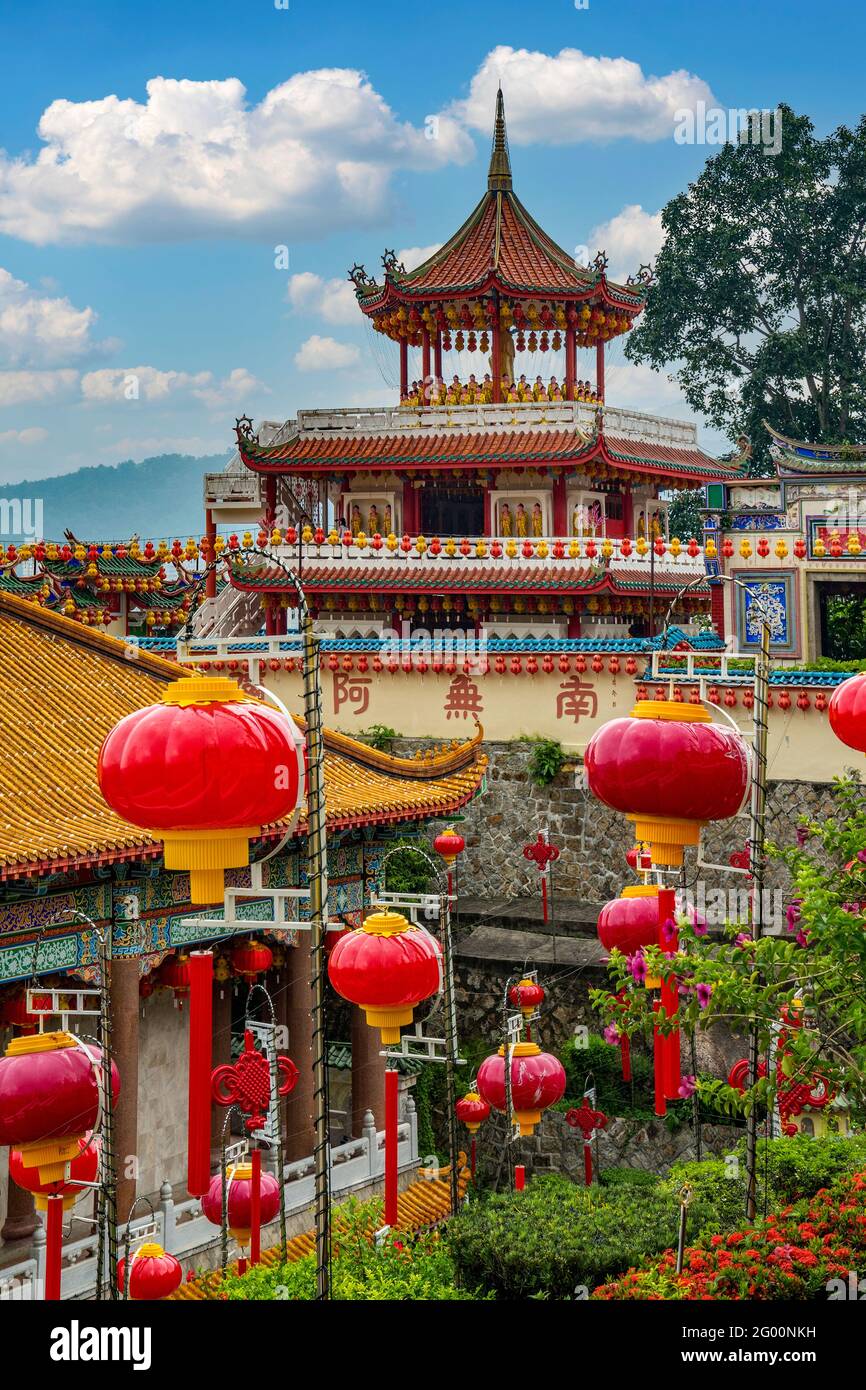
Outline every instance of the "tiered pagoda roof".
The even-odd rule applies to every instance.
[[[606,278],[606,257],[600,252],[592,266],[582,267],[543,230],[514,193],[502,92],[498,94],[487,189],[469,217],[438,251],[416,268],[408,272],[388,250],[382,257],[384,276],[380,283],[369,278],[363,266],[355,265],[350,273],[361,310],[391,337],[405,336],[405,319],[391,326],[386,320],[389,310],[485,298],[495,293],[504,302],[546,300],[559,307],[585,305],[619,311],[625,319],[615,330],[622,333],[644,306],[649,280],[646,267],[641,276],[622,285]]]
[[[765,427],[772,438],[771,453],[780,476],[785,477],[824,475],[866,475],[866,445],[845,444],[835,445],[825,445],[796,440],[781,433],[764,420]]]
[[[4,754],[0,766],[0,880],[80,868],[120,860],[153,857],[163,852],[159,839],[117,817],[104,802],[98,787],[96,771],[99,750],[107,733],[121,717],[159,699],[165,684],[189,674],[176,664],[142,652],[132,655],[127,644],[8,594],[0,592],[0,737]],[[373,823],[395,823],[448,815],[463,806],[480,788],[486,766],[479,729],[471,741],[421,759],[398,759],[377,751],[342,734],[326,731],[325,781],[328,825],[333,830]],[[283,834],[279,825],[265,828],[266,839]]]

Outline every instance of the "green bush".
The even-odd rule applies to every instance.
[[[671,1198],[677,1200],[683,1187],[687,1185],[693,1190],[688,1213],[688,1229],[689,1239],[735,1229],[744,1219],[746,1187],[742,1163],[736,1167],[726,1164],[723,1159],[708,1159],[700,1162],[694,1161],[677,1163],[672,1166],[662,1185]]]
[[[391,855],[385,866],[385,891],[396,893],[424,893],[429,891],[433,871],[429,864],[414,850],[421,849],[430,854],[428,846],[424,843],[407,840],[391,848]]]
[[[555,739],[541,738],[533,741],[534,745],[529,760],[529,775],[538,786],[545,787],[554,781],[561,771],[567,760],[561,745]]]
[[[601,1170],[598,1176],[601,1186],[614,1188],[629,1187],[656,1187],[659,1183],[659,1178],[657,1174],[643,1169],[624,1167],[611,1167]]]
[[[397,731],[388,726],[376,724],[359,731],[358,738],[373,748],[379,751],[390,752],[393,740],[399,737]]]
[[[790,1202],[811,1196],[823,1187],[829,1186],[842,1174],[863,1168],[866,1163],[866,1135],[858,1135],[849,1139],[833,1136],[820,1139],[800,1135],[768,1141],[760,1140],[758,1144],[757,1173],[760,1186],[768,1185],[771,1200],[776,1199],[779,1203]],[[737,1150],[742,1170],[745,1157],[745,1146],[741,1143]]]
[[[458,1274],[465,1287],[483,1287],[506,1299],[546,1298],[573,1299],[579,1286],[589,1288],[642,1258],[659,1253],[676,1240],[678,1203],[658,1188],[581,1188],[558,1176],[531,1179],[523,1193],[504,1193],[464,1206],[448,1225],[446,1240]]]
[[[652,1064],[646,1055],[636,1049],[632,1049],[632,1082],[622,1081],[620,1049],[607,1043],[598,1035],[590,1035],[583,1046],[578,1038],[569,1039],[558,1051],[567,1076],[565,1096],[570,1099],[565,1107],[569,1109],[575,1098],[583,1096],[587,1075],[591,1072],[596,1087],[597,1107],[610,1117],[637,1114],[648,1117],[653,1111]]]

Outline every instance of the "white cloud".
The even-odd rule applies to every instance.
[[[266,393],[268,389],[244,368],[236,368],[220,382],[209,370],[196,373],[158,369],[149,365],[126,368],[105,368],[85,374],[81,382],[81,394],[85,401],[95,403],[140,400],[165,403],[178,396],[192,396],[213,409],[220,408],[254,394]]]
[[[661,248],[663,237],[661,212],[648,213],[638,204],[626,206],[610,220],[598,226],[591,232],[588,244],[592,255],[596,249],[606,250],[609,258],[608,277],[621,282],[631,273],[635,273],[641,264],[649,264],[654,260]]]
[[[413,247],[405,248],[397,252],[397,261],[402,263],[408,271],[412,271],[422,264],[439,249],[443,243],[435,243],[424,247]]]
[[[145,103],[110,95],[93,101],[56,100],[44,111],[37,131],[45,145],[34,158],[0,155],[0,231],[40,244],[63,242],[144,242],[196,237],[278,234],[281,240],[319,237],[332,228],[368,224],[384,211],[393,171],[403,168],[427,168],[468,161],[475,154],[474,144],[454,116],[440,116],[437,140],[426,140],[424,129],[400,121],[360,71],[336,68],[302,72],[271,90],[257,106],[247,104],[245,88],[237,78],[201,82],[155,77],[148,82]]]
[[[0,371],[0,408],[36,402],[48,402],[69,392],[78,383],[79,375],[76,370],[69,368],[53,370],[42,370]]]
[[[19,430],[13,429],[0,432],[0,444],[15,444],[27,447],[42,443],[48,436],[48,431],[42,427],[30,427]]]
[[[360,351],[357,346],[338,342],[335,339],[314,334],[303,343],[294,357],[294,363],[300,371],[312,371],[335,370],[349,367],[360,361]]]
[[[51,366],[85,357],[112,347],[112,342],[96,343],[91,336],[98,315],[89,307],[78,309],[66,297],[52,296],[35,289],[0,266],[0,354],[7,364],[31,367]]]
[[[326,280],[311,272],[303,272],[290,276],[287,291],[288,301],[295,312],[319,316],[330,324],[358,324],[361,320],[353,286],[349,280],[332,279]]]
[[[605,142],[625,136],[647,142],[673,137],[675,111],[693,107],[698,99],[713,104],[712,92],[706,82],[681,68],[662,77],[645,75],[639,64],[623,57],[593,57],[573,48],[563,48],[557,55],[499,45],[487,55],[471,81],[468,99],[453,104],[449,112],[473,128],[489,136],[500,79],[504,93],[509,140],[518,145],[537,143],[559,145],[588,141]]]

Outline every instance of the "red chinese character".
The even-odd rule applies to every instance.
[[[346,673],[334,672],[333,677],[333,702],[334,714],[338,713],[342,704],[348,702],[355,707],[352,712],[359,716],[365,712],[369,705],[371,678],[353,677]]]
[[[483,711],[483,701],[482,696],[475,682],[465,675],[459,675],[452,678],[444,706],[444,711],[448,719],[461,716],[465,719],[471,715],[475,717]]]
[[[557,696],[556,719],[571,717],[576,724],[583,715],[592,718],[596,717],[598,706],[598,698],[591,682],[584,682],[576,675],[560,684],[561,693]]]

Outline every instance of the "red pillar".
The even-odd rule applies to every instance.
[[[45,1301],[59,1301],[61,1296],[61,1268],[63,1221],[63,1200],[60,1195],[47,1197],[46,1228],[45,1276]],[[117,1277],[112,1269],[109,1273],[110,1278]]]
[[[214,559],[214,544],[217,533],[217,529],[211,509],[207,507],[205,521],[205,533],[208,539],[208,554],[207,558],[209,563]],[[205,583],[205,594],[207,598],[215,598],[217,590],[217,577],[215,569],[211,569],[207,576]]]
[[[431,343],[429,330],[425,328],[422,332],[422,367],[423,389],[423,398],[425,402],[429,402],[430,394],[431,362]]]
[[[404,337],[400,339],[399,347],[400,351],[400,396],[401,402],[408,397],[408,340]]]
[[[385,1073],[385,1225],[396,1226],[398,1218],[398,1119],[399,1074],[395,1069],[388,1068]]]
[[[514,1172],[514,1181],[515,1191],[523,1191],[525,1188],[525,1165],[516,1165]]]
[[[250,1265],[253,1266],[260,1262],[261,1248],[261,1151],[257,1144],[252,1150],[251,1159],[252,1170],[250,1200],[250,1217],[251,1221],[250,1238]]]
[[[721,638],[725,638],[724,583],[711,584],[711,618],[718,634]]]
[[[565,333],[565,373],[566,399],[574,400],[574,389],[576,377],[576,336],[574,328],[568,327]]]
[[[189,1008],[188,1155],[188,1189],[190,1196],[201,1197],[208,1189],[210,1182],[211,1102],[212,1039],[213,1035],[213,954],[209,951],[193,951],[189,958],[190,999]]]
[[[265,498],[266,502],[265,519],[266,525],[265,529],[270,530],[274,528],[276,516],[276,503],[277,481],[275,476],[268,476],[265,480]]]
[[[653,1049],[654,1065],[655,1114],[660,1117],[666,1115],[666,1109],[664,1067],[664,1039],[658,1027],[654,1027],[654,1045]],[[653,1006],[654,1014],[658,1015],[661,1008],[661,1000],[655,999]]]
[[[597,343],[596,348],[596,389],[598,398],[600,402],[604,402],[605,382],[605,347],[604,340],[600,339]]]
[[[564,476],[554,477],[552,491],[552,525],[554,537],[566,539],[568,535],[567,502],[566,495],[566,481]]]
[[[501,348],[500,335],[501,331],[498,295],[494,292],[493,300],[495,312],[492,324],[491,335],[493,391],[492,398],[494,403],[501,402]]]
[[[680,1055],[680,1034],[678,1029],[664,1037],[664,1084],[666,1099],[673,1100],[678,1099],[681,1080]],[[661,934],[661,928],[667,920],[676,920],[676,898],[675,891],[671,889],[659,889],[659,912],[660,944],[667,955],[675,953],[678,948],[677,935],[666,943]],[[663,982],[661,998],[662,1005],[668,1018],[677,1012],[679,1001],[676,982]]]
[[[434,373],[437,383],[442,382],[442,350],[441,331],[437,329],[435,333],[434,342]]]

